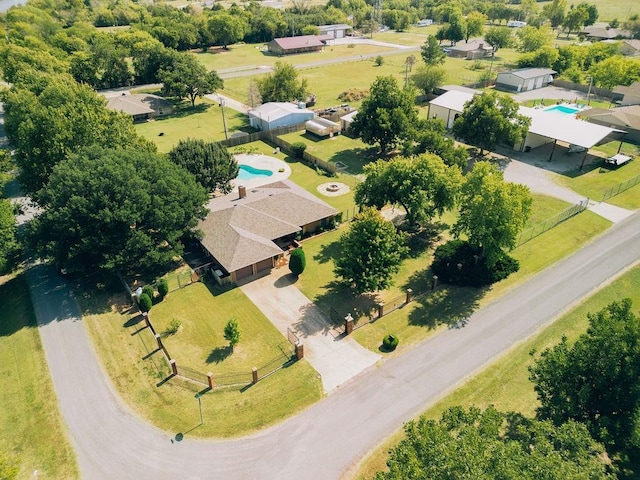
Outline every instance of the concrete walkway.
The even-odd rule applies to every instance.
[[[363,371],[375,364],[382,357],[360,346],[356,341],[349,337],[341,336],[331,328],[331,324],[322,311],[300,292],[293,282],[294,278],[286,266],[275,270],[270,274],[241,286],[242,290],[247,296],[265,315],[283,335],[287,337],[287,328],[291,329],[298,337],[303,344],[305,357],[310,364],[321,376],[324,392],[330,393]]]

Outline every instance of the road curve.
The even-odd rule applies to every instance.
[[[341,387],[332,395],[285,422],[250,437],[225,441],[200,441],[187,439],[173,443],[171,435],[145,423],[124,406],[103,373],[66,283],[48,267],[39,264],[28,271],[28,279],[45,352],[61,408],[77,453],[81,475],[87,479],[206,479],[337,479],[372,447],[444,394],[516,343],[526,338],[603,283],[640,259],[640,214],[635,214],[617,224],[579,252],[543,272],[502,299],[475,313],[462,328],[446,330],[407,353],[368,370]]]

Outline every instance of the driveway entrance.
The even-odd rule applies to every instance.
[[[253,303],[257,306],[282,334],[286,337],[288,328],[294,332],[304,345],[304,357],[321,376],[324,392],[329,393],[377,362],[382,357],[362,347],[350,337],[337,335],[330,322],[319,308],[300,292],[293,282],[294,278],[286,266],[275,270],[271,274],[241,286],[242,290]]]

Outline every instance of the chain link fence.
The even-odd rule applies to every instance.
[[[523,231],[518,238],[517,246],[521,246],[536,237],[556,226],[560,223],[580,213],[588,208],[589,203],[589,199],[585,199],[579,203],[571,206],[554,216],[530,228]]]
[[[615,196],[627,190],[640,183],[640,175],[632,178],[626,181],[621,183],[616,186],[606,190],[601,201],[603,202],[610,198]]]

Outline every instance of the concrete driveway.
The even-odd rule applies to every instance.
[[[321,376],[324,392],[329,393],[375,364],[382,357],[358,345],[356,341],[349,337],[341,335],[331,328],[331,324],[320,309],[304,295],[295,285],[295,278],[286,266],[275,270],[268,275],[241,286],[242,290],[247,296],[265,315],[283,335],[287,337],[287,329],[293,331],[303,344],[305,357],[310,364]]]

